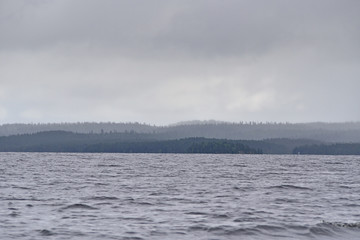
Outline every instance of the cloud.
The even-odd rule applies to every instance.
[[[154,58],[158,55],[168,54],[172,57],[183,54],[193,57],[236,56],[261,55],[285,46],[298,45],[309,45],[342,48],[342,43],[357,41],[360,35],[357,30],[359,26],[357,13],[360,3],[356,1],[347,1],[340,3],[334,0],[306,1],[286,1],[282,0],[266,1],[262,0],[254,1],[242,1],[228,0],[224,1],[204,0],[195,1],[183,0],[127,1],[105,0],[100,3],[94,0],[80,1],[45,1],[6,1],[0,16],[6,21],[1,26],[1,30],[5,33],[2,39],[2,48],[24,48],[31,49],[51,47],[60,44],[82,45],[87,43],[90,47],[105,49],[123,54],[130,54],[149,55]]]
[[[141,121],[161,124],[192,119],[215,119],[233,121],[347,121],[360,119],[360,112],[355,103],[359,102],[360,48],[360,24],[358,12],[360,2],[350,0],[341,2],[333,0],[306,1],[264,0],[253,1],[177,0],[134,1],[96,0],[63,1],[34,0],[30,1],[0,1],[0,30],[2,34],[0,41],[0,104],[6,113],[1,115],[2,122],[41,121]]]
[[[0,120],[5,119],[7,115],[7,111],[4,107],[0,106]]]
[[[26,110],[21,113],[21,117],[28,120],[33,121],[40,120],[44,117],[43,116],[42,112],[36,109],[28,109]]]

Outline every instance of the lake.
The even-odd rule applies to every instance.
[[[0,239],[92,239],[241,239],[360,239],[360,185],[360,156],[260,155],[125,154],[24,153],[0,153]]]

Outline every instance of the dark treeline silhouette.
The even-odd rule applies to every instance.
[[[83,148],[89,145],[98,143],[120,142],[133,142],[153,140],[149,134],[138,134],[133,132],[100,134],[84,134],[61,131],[49,131],[45,132],[41,132],[32,134],[15,135],[4,137],[0,137],[0,151],[28,151],[73,152],[81,152]]]
[[[0,125],[0,136],[7,136],[21,134],[28,134],[46,131],[68,131],[76,133],[91,133],[95,134],[99,133],[124,133],[135,132],[141,134],[151,134],[153,139],[164,140],[198,137],[223,139],[242,140],[258,140],[279,138],[294,139],[311,139],[326,142],[341,142],[345,143],[350,142],[360,142],[360,122],[336,123],[300,123],[296,124],[290,123],[267,123],[247,122],[233,123],[210,121],[192,121],[166,126],[154,126],[141,123],[115,123],[111,122],[105,123],[93,123],[89,122],[77,123],[62,123],[40,124],[6,124]]]
[[[237,140],[206,138],[201,137],[161,140],[156,134],[144,133],[137,133],[132,131],[121,133],[93,133],[87,134],[62,131],[49,131],[30,134],[16,135],[0,137],[0,152],[97,152],[142,153],[229,153],[259,154],[261,153],[268,154],[291,154],[295,153],[308,154],[360,154],[360,143],[334,144],[325,143],[316,140],[298,139],[283,139],[247,140]]]
[[[288,139],[282,138],[280,139],[276,139],[254,140],[243,140],[241,141],[243,144],[255,149],[259,149],[265,154],[292,154],[295,148],[300,146],[307,145],[321,144],[324,143],[316,140],[302,139]]]
[[[130,142],[99,143],[97,144],[87,146],[84,150],[86,152],[98,152],[141,153],[196,153],[219,154],[262,154],[261,150],[252,149],[248,146],[244,145],[236,140],[209,139],[201,138],[185,138],[187,139],[170,140]]]
[[[301,154],[322,155],[360,155],[360,143],[338,143],[334,144],[326,144],[316,145],[318,144],[312,145],[308,145],[297,147],[293,150],[294,155],[295,154]]]
[[[0,151],[4,152],[92,152],[137,153],[229,153],[260,154],[261,151],[252,148],[243,144],[237,140],[210,139],[200,138],[190,138],[174,140],[156,140],[152,138],[150,134],[138,134],[133,132],[121,133],[88,134],[84,134],[61,131],[48,131],[48,132],[0,137]]]
[[[193,153],[204,153],[221,154],[228,153],[235,154],[239,153],[246,154],[258,154],[262,153],[262,150],[258,149],[254,149],[235,140],[230,140],[208,139],[199,139],[202,140],[197,142],[190,144],[192,145],[188,148],[188,152]]]

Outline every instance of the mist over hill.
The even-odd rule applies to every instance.
[[[0,125],[0,136],[6,136],[24,134],[29,134],[47,131],[65,131],[77,133],[129,133],[133,132],[141,134],[149,134],[153,139],[164,140],[197,137],[238,140],[258,140],[279,138],[294,139],[310,139],[325,142],[360,142],[360,122],[332,123],[325,123],[321,122],[315,123],[270,123],[242,122],[236,123],[212,121],[193,121],[185,122],[164,126],[158,126],[141,123],[124,123],[102,122],[98,123],[94,122],[63,123],[33,124],[6,124]]]
[[[153,126],[143,123],[125,123],[103,122],[78,122],[74,123],[42,123],[32,124],[34,123],[26,124],[20,123],[10,124],[6,124],[0,125],[0,136],[6,136],[24,134],[31,134],[40,132],[51,131],[64,131],[78,133],[123,133],[127,132],[148,133],[153,133],[159,127]]]

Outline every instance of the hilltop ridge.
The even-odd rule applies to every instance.
[[[47,131],[67,131],[77,133],[121,133],[134,132],[142,134],[152,134],[158,139],[166,140],[183,138],[198,137],[238,140],[258,140],[278,138],[297,139],[309,139],[326,142],[341,142],[345,143],[354,142],[360,142],[360,122],[328,123],[319,122],[311,123],[270,123],[244,122],[234,123],[211,120],[209,121],[196,121],[182,122],[165,126],[158,126],[135,122],[131,123],[97,122],[58,123],[20,124],[6,124],[0,125],[0,136],[7,136],[23,134],[29,134]]]

